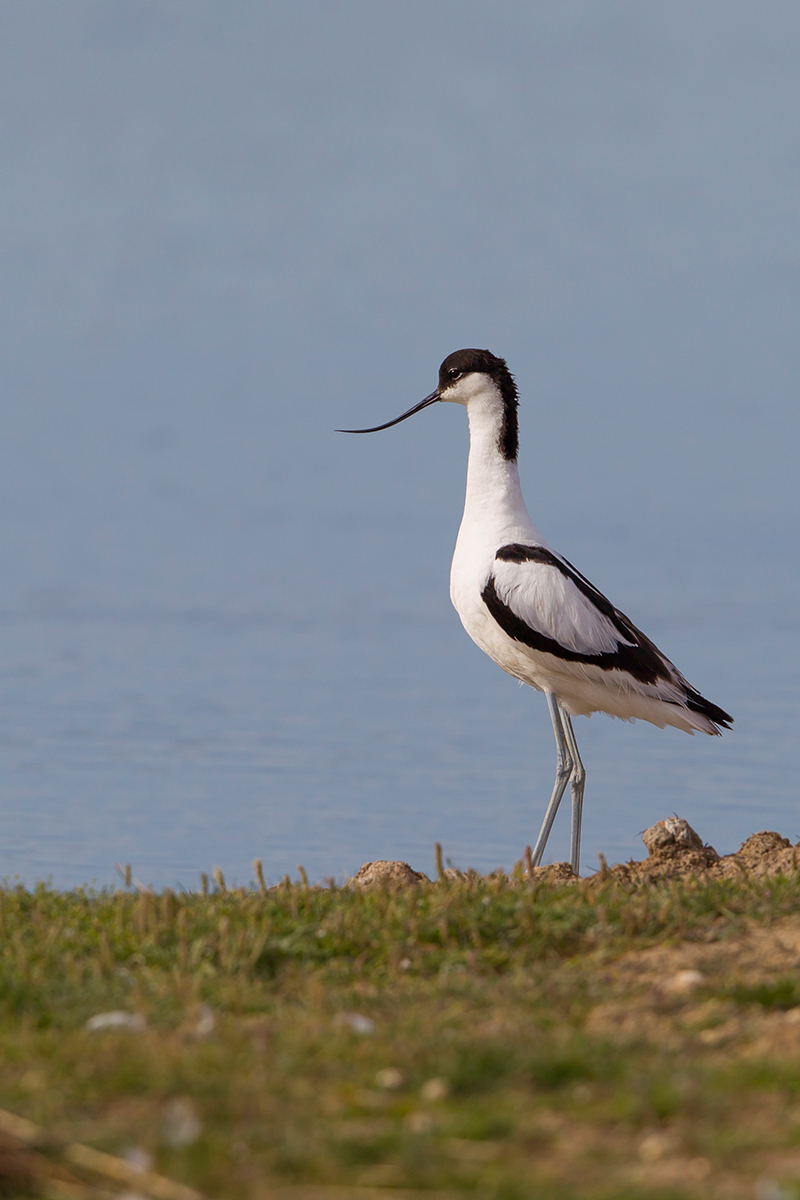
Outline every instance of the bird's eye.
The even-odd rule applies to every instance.
[[[455,380],[459,378],[462,373],[459,369],[454,367],[449,369],[448,375],[451,380]]]

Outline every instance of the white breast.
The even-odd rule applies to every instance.
[[[509,541],[478,547],[468,538],[462,538],[460,533],[451,568],[450,588],[451,600],[469,637],[506,672],[541,691],[550,686],[548,674],[539,669],[536,656],[524,645],[511,639],[495,622],[482,598],[482,593],[491,574],[496,550]],[[520,535],[510,540],[522,540]]]
[[[509,673],[536,686],[540,686],[531,676],[531,662],[525,648],[506,636],[491,618],[481,595],[492,572],[496,553],[502,546],[515,542],[543,546],[547,545],[528,514],[521,491],[517,463],[503,458],[498,449],[499,422],[502,414],[498,394],[487,380],[485,396],[476,396],[469,404],[470,444],[465,505],[451,568],[450,587],[451,600],[467,632],[474,642]]]

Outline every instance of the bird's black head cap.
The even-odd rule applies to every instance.
[[[463,376],[475,372],[488,374],[498,386],[503,402],[503,420],[499,436],[499,448],[504,458],[511,461],[516,459],[518,451],[518,395],[514,378],[508,368],[505,360],[494,355],[489,350],[470,348],[453,352],[442,362],[439,372],[439,392],[443,391]]]

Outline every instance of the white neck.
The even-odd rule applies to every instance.
[[[521,490],[516,460],[506,460],[500,450],[499,439],[503,417],[502,402],[498,403],[499,397],[485,393],[472,398],[467,406],[470,430],[470,443],[465,504],[459,537],[481,535],[498,541],[498,545],[522,538],[543,541],[527,511]]]

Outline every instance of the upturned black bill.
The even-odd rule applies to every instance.
[[[359,433],[370,433],[380,431],[391,427],[401,422],[411,416],[421,411],[440,399],[440,394],[437,390],[397,418],[384,424],[372,428],[355,430],[336,430],[336,432]]]

